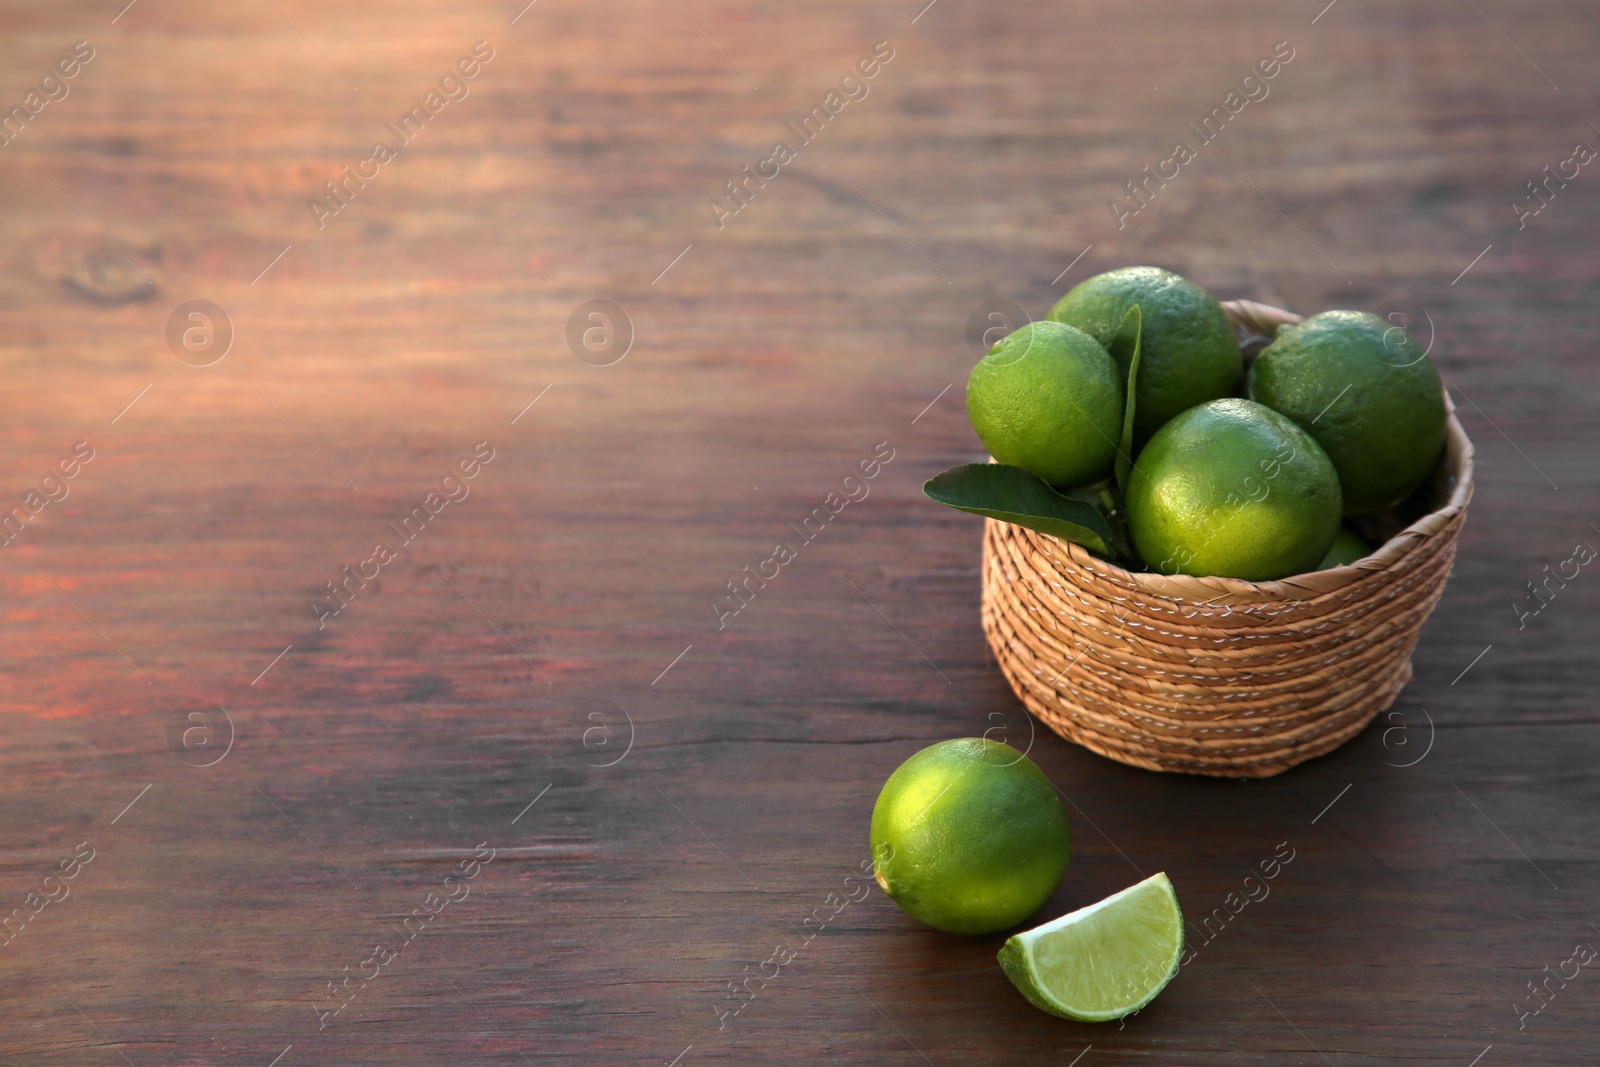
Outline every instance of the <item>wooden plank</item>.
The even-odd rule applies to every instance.
[[[849,5],[472,3],[210,5],[142,0],[117,16],[116,4],[9,5],[0,104],[18,103],[78,40],[96,54],[0,153],[1,492],[15,505],[81,441],[94,456],[0,555],[1,626],[0,915],[86,843],[94,858],[0,950],[0,1061],[22,1063],[479,1063],[1082,1062],[1114,1057],[1194,1064],[1379,1061],[1590,1063],[1600,1008],[1585,973],[1524,1020],[1512,1006],[1594,930],[1595,593],[1579,579],[1521,629],[1512,604],[1594,530],[1596,203],[1586,169],[1520,229],[1508,204],[1592,131],[1594,24],[1585,5],[1264,5]],[[961,407],[967,316],[991,298],[1040,314],[1075,280],[1135,261],[1169,265],[1219,293],[1298,309],[1420,305],[1478,451],[1479,484],[1452,583],[1425,634],[1398,710],[1341,751],[1264,783],[1203,781],[1131,770],[1040,733],[1030,753],[1072,801],[1077,854],[1049,916],[1166,869],[1177,885],[1201,951],[1157,1003],[1119,1028],[1054,1021],[1021,1001],[992,962],[1000,938],[952,938],[917,928],[875,889],[810,936],[804,922],[862,861],[877,786],[919,746],[1004,725],[1020,744],[1030,729],[985,648],[977,617],[979,523],[922,499],[924,478],[980,454]],[[321,227],[306,201],[352,166],[481,39],[494,58]],[[1120,229],[1110,205],[1283,40],[1295,58]],[[882,443],[894,456],[854,502],[721,629],[713,604]],[[167,328],[182,303],[221,307],[234,339],[224,358],[174,355]],[[632,347],[576,357],[567,340],[575,311],[600,298],[626,311]],[[789,130],[882,41],[894,54],[809,144]],[[798,154],[719,227],[709,204],[781,138]],[[396,527],[484,440],[494,456],[406,545]],[[1228,915],[1226,895],[1285,841],[1295,854],[1266,899]],[[400,553],[321,623],[312,605],[382,542]],[[779,946],[798,953],[735,1017],[724,997]],[[482,842],[495,853],[423,929],[421,916]]]

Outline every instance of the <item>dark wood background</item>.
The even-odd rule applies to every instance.
[[[0,952],[0,1063],[19,1064],[846,1063],[1591,1064],[1600,1045],[1600,973],[1551,980],[1539,1015],[1528,988],[1600,938],[1594,578],[1587,569],[1520,626],[1516,605],[1596,530],[1600,173],[1586,167],[1519,231],[1510,204],[1582,142],[1600,147],[1592,5],[1455,2],[974,3],[537,0],[429,2],[6,2],[0,104],[10,109],[81,39],[96,55],[0,154],[0,504],[13,509],[80,440],[95,456],[0,554],[0,912],[28,919]],[[1217,292],[1293,308],[1410,308],[1478,443],[1478,487],[1456,568],[1395,711],[1342,750],[1268,782],[1202,780],[1130,770],[1041,733],[1030,752],[1070,799],[1078,849],[1047,918],[1165,869],[1197,921],[1285,842],[1296,858],[1213,938],[1155,1004],[1124,1025],[1074,1025],[1029,1008],[992,961],[1001,938],[951,938],[916,927],[874,888],[807,942],[803,923],[867,856],[867,818],[882,779],[922,745],[989,730],[1025,745],[1031,728],[990,659],[978,623],[979,523],[921,498],[925,477],[980,453],[962,410],[968,316],[986,300],[1013,299],[1033,315],[1094,271],[1151,261]],[[495,58],[320,231],[306,202],[482,39]],[[706,204],[882,40],[895,58],[720,231]],[[1295,59],[1121,231],[1107,204],[1283,40]],[[391,565],[320,631],[311,604],[484,439],[496,457]],[[895,455],[870,487],[720,631],[712,604],[882,441]],[[568,317],[594,298],[625,308],[634,341],[620,362],[594,367],[568,350]],[[168,319],[190,299],[224,308],[235,338],[220,362],[194,367],[168,349]],[[409,944],[397,928],[481,842],[495,859]],[[315,1008],[380,945],[397,954],[323,1029]],[[733,1017],[727,989],[780,947],[799,953]],[[94,856],[68,883],[45,880],[86,841]],[[214,707],[199,733],[169,729],[189,707]]]

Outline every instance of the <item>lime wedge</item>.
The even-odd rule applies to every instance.
[[[1087,1023],[1120,1019],[1150,1003],[1178,971],[1183,944],[1183,920],[1172,884],[1164,873],[1159,873],[1096,903],[1009,938],[997,957],[1007,976],[1031,1003],[1047,1012]]]

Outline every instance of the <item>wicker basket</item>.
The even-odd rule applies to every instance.
[[[1450,405],[1445,462],[1432,490],[1445,504],[1394,533],[1375,553],[1353,565],[1262,583],[1223,578],[1129,572],[1074,544],[992,519],[984,520],[982,624],[1001,669],[1025,706],[1060,735],[1109,758],[1148,769],[1230,777],[1267,777],[1336,748],[1391,704],[1412,675],[1410,657],[1424,622],[1445,588],[1472,488],[1473,448]],[[1300,316],[1250,301],[1224,302],[1249,360],[1281,325],[1302,321]]]

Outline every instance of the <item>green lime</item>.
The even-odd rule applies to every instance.
[[[1337,470],[1344,493],[1344,514],[1349,517],[1370,515],[1400,503],[1429,477],[1443,448],[1447,432],[1447,414],[1440,376],[1423,350],[1401,328],[1376,315],[1357,311],[1327,311],[1279,331],[1275,340],[1255,359],[1247,379],[1248,396],[1295,420],[1318,440]]]
[[[908,915],[931,927],[951,933],[984,934],[1015,926],[1037,910],[1057,888],[1068,866],[1071,849],[1069,821],[1054,786],[1030,759],[1011,747],[984,737],[945,741],[923,749],[904,762],[887,780],[874,806],[870,837],[878,884]]]
[[[1317,569],[1327,569],[1354,563],[1364,558],[1372,552],[1372,548],[1363,538],[1346,528],[1341,528],[1335,538],[1330,548]]]
[[[1159,430],[1139,456],[1129,478],[1126,494],[1130,534],[1144,561],[1158,572],[1269,581],[1315,569],[1339,531],[1341,491],[1333,466],[1316,441],[1288,418],[1251,400],[1230,398],[1206,402],[1181,414]]]
[[[1110,473],[1121,430],[1126,380],[1104,347],[1079,330],[1052,321],[1034,321],[1003,337],[972,370],[967,387],[968,417],[986,448],[997,461],[1024,468],[1053,485],[1068,488],[1097,481]]]
[[[1178,972],[1183,944],[1183,920],[1172,884],[1165,873],[1158,873],[1131,887],[1041,926],[1013,936],[1005,943],[998,957],[1005,974],[1030,1002],[1048,1013],[1086,1022],[1101,1022],[1121,1018],[1148,1005]]]
[[[1128,309],[1137,304],[1141,309],[1140,366],[1135,392],[1134,447],[1142,447],[1161,426],[1183,411],[1205,401],[1236,395],[1242,374],[1242,362],[1234,328],[1217,301],[1209,293],[1176,274],[1157,267],[1141,266],[1118,269],[1092,277],[1071,289],[1053,308],[1048,318],[1076,326],[1108,348]],[[1121,366],[1124,382],[1129,368]]]

